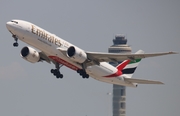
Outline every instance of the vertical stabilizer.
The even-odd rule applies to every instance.
[[[116,67],[116,68],[124,74],[129,75],[127,76],[131,78],[135,71],[141,60],[142,59],[136,59],[134,60],[126,60],[124,61]],[[141,50],[138,51],[134,54],[142,54],[145,52]]]

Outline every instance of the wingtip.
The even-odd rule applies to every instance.
[[[170,54],[179,54],[179,52],[175,52],[171,51],[171,52],[168,53]]]
[[[160,82],[158,83],[164,85],[164,83],[162,82]]]

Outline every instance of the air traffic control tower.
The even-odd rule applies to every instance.
[[[126,116],[126,87],[118,85],[113,85],[112,107],[113,116]],[[113,41],[114,45],[110,46],[108,50],[110,54],[111,53],[131,53],[131,47],[126,44],[127,42],[127,40],[124,35],[121,35],[119,34],[115,36],[115,40],[114,38]],[[113,66],[117,66],[120,62],[118,63],[109,63],[112,64]]]

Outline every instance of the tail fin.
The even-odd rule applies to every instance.
[[[137,59],[133,60],[132,61],[130,60],[126,60],[124,61],[116,67],[119,71],[122,71],[122,73],[127,75],[129,75],[127,76],[131,78],[135,71],[141,60],[142,59]],[[136,54],[140,54],[145,52],[141,50],[140,50],[135,53]]]

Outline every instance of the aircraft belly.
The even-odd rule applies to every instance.
[[[78,65],[69,60],[65,59],[61,58],[63,57],[57,56],[48,56],[48,57],[57,62],[60,64],[62,64],[71,69],[77,71],[79,69],[80,69],[82,68]]]
[[[87,67],[87,70],[91,72],[92,74],[93,72],[93,75],[100,77],[106,78],[102,76],[104,76],[112,74],[116,72],[118,70],[114,67],[109,68],[107,67],[106,67],[105,63],[100,63],[100,65],[95,65]]]

